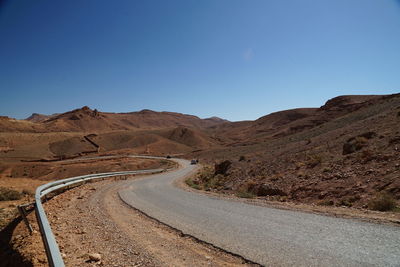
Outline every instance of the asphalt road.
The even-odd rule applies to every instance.
[[[351,219],[345,219],[300,212],[255,206],[236,201],[230,201],[195,193],[185,191],[174,186],[173,181],[186,175],[196,167],[187,161],[178,160],[184,167],[175,171],[156,175],[133,181],[126,187],[119,191],[120,196],[126,203],[163,222],[191,235],[261,264],[269,266],[400,266],[400,227],[370,223]]]

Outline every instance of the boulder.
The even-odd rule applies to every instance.
[[[214,170],[215,168],[214,175],[222,174],[220,175],[226,175],[226,174],[232,163],[231,161],[227,160],[224,161],[219,163],[215,163]]]
[[[89,254],[88,254],[90,262],[91,261],[97,261],[95,262],[101,261],[101,254],[97,253],[91,253]]]

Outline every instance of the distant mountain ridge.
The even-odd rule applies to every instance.
[[[346,95],[332,98],[319,108],[301,108],[281,111],[272,113],[253,121],[246,121],[232,122],[216,117],[202,119],[196,116],[173,112],[159,112],[146,109],[134,112],[120,113],[101,112],[96,109],[92,109],[87,106],[63,113],[48,115],[34,113],[25,120],[18,120],[7,118],[0,119],[0,132],[102,132],[136,130],[152,130],[168,128],[185,127],[204,131],[210,134],[228,142],[245,141],[249,139],[254,140],[286,135],[312,128],[365,106],[390,96],[380,95]]]
[[[202,119],[196,116],[173,112],[159,112],[146,109],[137,112],[119,113],[102,112],[84,105],[84,107],[63,113],[48,115],[34,113],[25,120],[20,120],[10,119],[0,122],[0,131],[35,132],[104,132],[120,130],[141,130],[158,129],[180,127],[187,127],[197,129],[201,129],[228,122],[229,121],[216,117]]]

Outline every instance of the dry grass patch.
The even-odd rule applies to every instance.
[[[388,211],[395,210],[397,205],[396,201],[393,197],[393,196],[388,193],[384,192],[379,192],[374,198],[370,200],[368,204],[368,208],[372,210],[383,211]]]
[[[14,190],[4,187],[0,187],[0,201],[5,201],[18,200],[22,198],[23,197],[23,193],[17,192],[19,191]]]

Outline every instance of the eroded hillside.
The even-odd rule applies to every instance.
[[[209,162],[211,166],[193,181],[195,187],[221,192],[232,193],[249,197],[258,196],[276,200],[302,202],[326,205],[368,207],[377,194],[387,194],[396,199],[400,199],[400,94],[390,96],[342,96],[329,101],[319,109],[298,110],[286,111],[269,115],[253,122],[248,122],[243,126],[238,127],[233,124],[232,131],[241,132],[241,136],[230,146],[205,152],[194,153],[192,157],[199,157]],[[222,172],[215,169],[213,163],[228,160],[227,167]],[[223,134],[229,126],[222,124]],[[280,125],[277,115],[285,122]],[[260,132],[260,127],[266,130]]]

